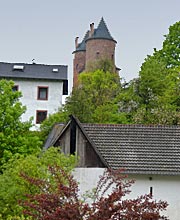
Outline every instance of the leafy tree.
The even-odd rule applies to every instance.
[[[21,172],[32,177],[37,178],[42,178],[47,181],[52,183],[52,179],[50,177],[47,167],[57,165],[63,168],[66,173],[73,169],[76,163],[76,159],[75,156],[66,156],[60,153],[58,148],[51,147],[46,151],[37,155],[30,155],[26,157],[22,156],[16,159],[11,159],[6,165],[6,169],[3,174],[0,175],[0,219],[8,220],[8,218],[17,219],[21,217],[22,212],[22,207],[19,206],[18,201],[24,199],[26,194],[30,194],[32,195],[39,192],[39,189],[32,184],[30,184],[23,179],[20,175]]]
[[[18,154],[28,155],[28,154],[36,152],[40,148],[41,143],[38,137],[33,133],[29,131],[32,125],[31,120],[26,122],[22,122],[21,119],[22,114],[25,112],[26,108],[19,100],[22,94],[18,91],[13,91],[14,84],[12,81],[2,80],[0,82],[0,172],[2,169],[2,165],[8,161],[13,155]]]
[[[178,68],[176,69],[168,69],[165,62],[158,55],[148,56],[145,61],[142,65],[139,74],[139,78],[130,82],[128,87],[124,88],[120,96],[120,110],[125,112],[127,118],[129,117],[130,123],[153,124],[168,124],[170,125],[175,124],[179,124],[180,120],[179,110],[180,104],[179,100],[180,90],[180,81]]]
[[[118,110],[116,107],[117,102],[116,98],[119,93],[121,88],[120,84],[120,80],[118,74],[116,73],[105,72],[101,70],[96,70],[95,72],[81,73],[79,77],[79,86],[73,90],[72,94],[67,100],[65,107],[66,111],[73,114],[77,117],[83,122],[98,122],[102,123],[104,122],[99,114],[103,114],[97,109],[102,109],[105,111],[107,111],[103,113],[106,114],[106,121],[111,122],[111,114],[108,113],[110,109],[113,109],[114,113],[118,114]]]
[[[50,171],[56,184],[56,187],[47,181],[40,179],[36,179],[23,174],[23,176],[29,183],[37,186],[41,189],[41,193],[34,195],[27,195],[27,200],[21,203],[25,209],[24,214],[31,216],[35,219],[59,220],[60,219],[67,220],[71,219],[76,220],[102,220],[100,219],[109,220],[116,220],[120,219],[127,220],[131,219],[136,220],[142,219],[143,220],[151,220],[168,219],[159,213],[167,208],[167,202],[153,200],[151,195],[142,195],[135,199],[128,199],[124,197],[130,193],[130,187],[134,182],[131,180],[125,180],[125,176],[121,174],[121,170],[106,170],[104,174],[100,179],[94,192],[92,203],[84,201],[78,196],[78,183],[74,180],[72,175],[65,173],[64,170],[59,167],[50,167]],[[65,182],[61,179],[66,180]]]
[[[42,139],[46,138],[54,123],[59,122],[67,122],[69,119],[69,115],[73,114],[78,117],[81,122],[86,122],[109,123],[113,123],[122,122],[126,120],[123,114],[120,116],[118,109],[118,100],[117,98],[120,91],[121,90],[120,79],[117,73],[105,72],[102,70],[97,70],[93,72],[81,73],[79,77],[79,85],[73,89],[72,94],[67,98],[66,103],[58,112],[52,115],[41,123],[41,131]],[[106,67],[107,70],[110,67]]]
[[[180,66],[180,30],[180,21],[176,22],[176,23],[169,27],[169,32],[166,36],[165,34],[165,39],[163,43],[163,47],[159,52],[161,56],[164,60],[166,63],[168,68],[176,67]]]

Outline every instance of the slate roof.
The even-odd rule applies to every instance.
[[[151,174],[174,175],[180,175],[180,126],[154,126],[132,125],[122,125],[80,124],[86,135],[90,140],[93,145],[104,159],[110,168],[125,168],[127,173],[132,174]]]
[[[77,48],[76,49],[73,53],[81,51],[86,51],[86,42],[87,40],[98,39],[102,39],[111,40],[117,43],[113,38],[110,33],[105,22],[103,17],[102,17],[98,26],[95,30],[94,28],[94,33],[90,38],[89,35],[89,31],[87,31],[81,43],[79,43]]]
[[[94,30],[94,34],[85,41],[92,39],[104,39],[111,40],[116,42],[112,37],[103,18],[104,17],[102,17],[100,22],[97,28]]]
[[[63,65],[52,65],[36,64],[16,63],[10,63],[0,62],[0,78],[9,78],[13,79],[17,78],[26,79],[35,79],[54,80],[66,80],[68,79],[67,70],[67,66]],[[22,70],[18,69],[14,70],[14,65],[17,66],[24,66],[24,69]],[[57,73],[55,70],[53,73],[53,69],[58,69]]]
[[[87,31],[84,37],[82,42],[78,44],[78,46],[74,52],[72,53],[76,52],[81,51],[86,51],[86,45],[85,41],[88,39],[89,35],[89,31]]]

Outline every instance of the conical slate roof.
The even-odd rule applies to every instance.
[[[115,41],[113,42],[117,43],[113,38],[110,33],[104,20],[103,17],[102,17],[98,26],[95,30],[94,28],[94,32],[92,36],[89,36],[89,31],[87,31],[84,37],[82,42],[78,44],[78,46],[74,52],[72,53],[76,52],[81,51],[86,51],[86,41],[93,39],[105,39]]]
[[[75,51],[86,51],[86,45],[85,41],[88,39],[89,35],[89,31],[87,31],[84,37],[82,42],[78,44],[78,46]]]
[[[104,17],[102,17],[100,22],[97,28],[97,29],[94,30],[94,34],[90,37],[86,39],[88,40],[85,41],[92,39],[103,39],[112,40],[116,42],[111,35],[103,18]]]

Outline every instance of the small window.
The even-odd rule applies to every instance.
[[[47,117],[47,111],[45,110],[37,110],[36,115],[36,124],[39,124],[43,122]]]
[[[52,71],[57,73],[59,71],[58,68],[53,68],[53,70]]]
[[[99,59],[99,56],[100,54],[98,50],[96,53],[96,58]]]
[[[153,196],[153,187],[150,187],[150,196]]]
[[[22,71],[24,70],[24,66],[22,65],[14,65],[13,68],[13,70]]]
[[[80,65],[76,64],[76,70],[78,70],[78,66]]]
[[[14,85],[12,88],[12,89],[14,92],[19,90],[19,86],[18,85]]]
[[[68,95],[68,80],[64,80],[63,83],[63,95]]]
[[[38,87],[38,95],[37,99],[40,100],[48,100],[48,87]]]

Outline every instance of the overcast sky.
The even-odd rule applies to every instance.
[[[128,81],[138,76],[141,65],[148,54],[152,54],[154,48],[160,49],[164,39],[163,35],[168,33],[169,26],[180,20],[180,0],[88,0],[5,0],[0,0],[0,62],[15,62],[32,63],[32,59],[35,59],[36,63],[49,64],[59,64],[68,65],[68,70],[70,82],[72,77],[72,63],[73,57],[72,52],[75,48],[74,39],[78,35],[80,42],[89,28],[89,24],[94,22],[96,28],[102,16],[103,16],[110,32],[113,38],[117,41],[116,52],[116,65],[121,69],[120,75]]]

